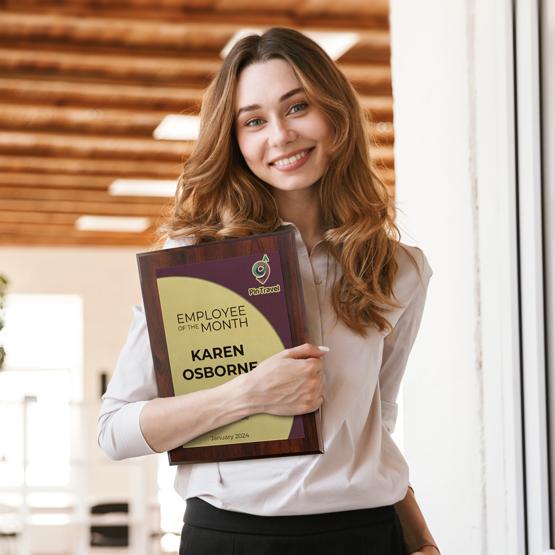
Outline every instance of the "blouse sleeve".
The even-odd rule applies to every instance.
[[[155,453],[145,440],[140,427],[139,418],[144,405],[150,400],[158,396],[152,357],[144,309],[142,305],[135,305],[133,309],[133,320],[125,343],[117,361],[113,375],[103,396],[98,418],[97,435],[98,444],[111,459],[118,460]],[[186,245],[186,240],[167,240],[163,248]]]
[[[423,252],[414,246],[409,248],[419,264],[421,278],[411,263],[412,272],[400,280],[403,290],[398,293],[399,300],[405,297],[404,308],[396,321],[392,330],[385,338],[379,380],[382,420],[388,433],[393,433],[395,427],[398,407],[397,398],[405,368],[420,325],[423,313],[429,279],[433,273]]]
[[[118,359],[115,370],[102,400],[98,421],[98,444],[111,459],[118,460],[154,453],[144,438],[139,423],[140,412],[148,401],[158,396],[144,310],[137,304],[133,309],[134,315],[127,339]]]

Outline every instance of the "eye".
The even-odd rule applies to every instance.
[[[294,113],[301,111],[307,108],[308,107],[308,103],[306,102],[300,102],[295,104],[291,107],[291,111]],[[299,110],[294,110],[295,108],[299,108],[298,107],[302,108]]]
[[[255,127],[259,125],[250,125],[254,122],[264,121],[260,118],[254,118],[250,120],[246,122],[245,121],[245,126],[250,127]]]

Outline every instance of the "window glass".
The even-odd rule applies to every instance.
[[[75,295],[8,295],[5,316],[6,325],[0,336],[0,341],[5,347],[7,355],[5,369],[0,372],[0,421],[1,425],[0,460],[0,486],[5,492],[16,491],[25,484],[28,488],[39,487],[67,487],[70,482],[70,468],[71,426],[75,411],[71,409],[72,389],[76,377],[80,377],[82,354],[82,299]]]
[[[6,370],[25,369],[71,369],[80,368],[82,357],[82,299],[76,295],[31,295],[13,294],[6,297],[5,327],[0,333],[0,343],[4,345],[7,352],[5,366]]]

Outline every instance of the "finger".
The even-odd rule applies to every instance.
[[[292,358],[296,358],[301,359],[313,357],[320,357],[328,353],[330,348],[323,346],[316,346],[312,344],[308,343],[303,344],[286,350],[286,355]]]

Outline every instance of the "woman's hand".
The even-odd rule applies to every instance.
[[[295,415],[308,413],[317,410],[323,402],[323,364],[321,358],[329,351],[307,343],[299,346],[284,350],[264,360],[252,371],[248,374],[242,375],[245,392],[254,413],[261,412],[277,415]]]

